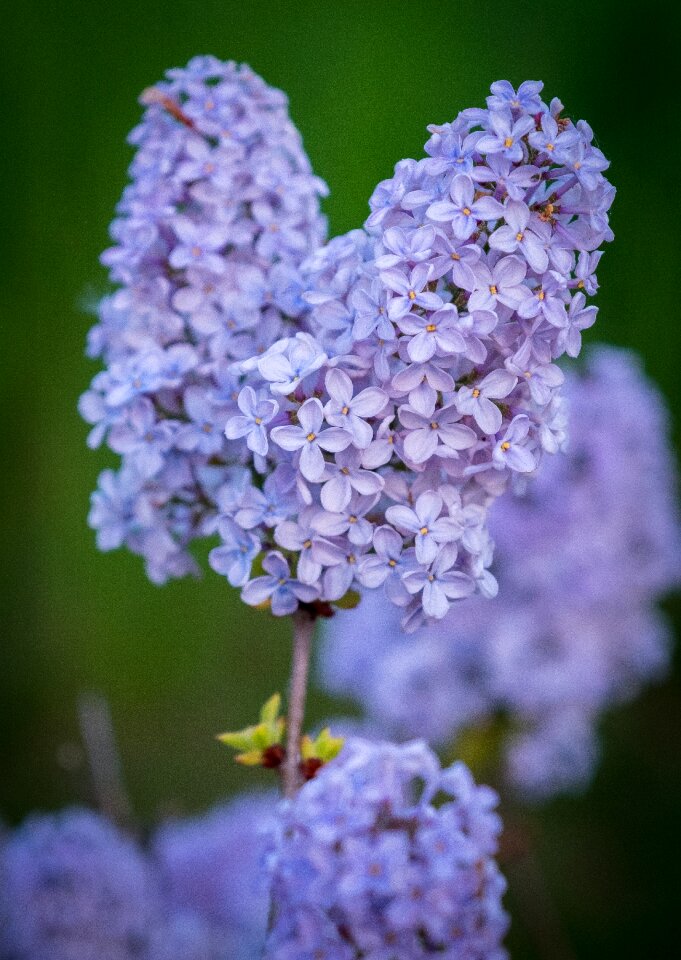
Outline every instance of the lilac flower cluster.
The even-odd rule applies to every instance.
[[[347,742],[341,754],[300,790],[284,811],[279,836],[271,857],[274,914],[265,954],[267,960],[352,960],[361,958],[404,960],[432,957],[474,957],[480,960],[500,960],[507,955],[501,944],[508,922],[500,902],[505,884],[494,859],[501,822],[494,811],[496,796],[490,788],[476,786],[463,763],[442,770],[436,757],[421,741],[398,746],[355,739]],[[437,809],[431,804],[436,792],[447,798]]]
[[[4,920],[0,938],[0,956],[22,960],[125,960],[149,957],[153,934],[160,918],[151,869],[135,845],[98,816],[89,812],[72,810],[56,816],[32,817],[6,842],[0,861],[0,913]]]
[[[536,470],[542,451],[556,452],[563,440],[562,373],[554,362],[558,356],[579,354],[582,330],[593,325],[597,311],[585,298],[597,290],[598,245],[611,238],[607,213],[615,192],[602,174],[608,165],[587,124],[562,118],[562,104],[540,100],[541,83],[525,82],[517,91],[504,82],[493,84],[487,109],[464,110],[452,123],[431,127],[424,160],[403,160],[373,194],[365,228],[333,240],[304,263],[309,331],[284,338],[238,366],[248,381],[239,394],[240,414],[227,419],[227,436],[244,440],[255,456],[251,481],[243,485],[240,474],[218,529],[224,543],[211,553],[211,562],[254,606],[270,601],[273,614],[291,614],[301,603],[337,601],[353,588],[383,586],[387,598],[404,609],[403,626],[412,631],[424,620],[441,620],[453,602],[476,591],[492,597],[498,587],[489,570],[493,547],[486,526],[487,507],[498,495]],[[252,563],[264,550],[263,575],[252,577]]]
[[[489,522],[496,542],[495,567],[502,589],[492,602],[470,599],[439,624],[412,637],[399,637],[398,623],[378,591],[364,597],[361,626],[351,614],[341,612],[330,622],[320,662],[326,689],[358,698],[374,726],[403,738],[419,734],[442,746],[460,737],[460,748],[475,728],[478,746],[500,742],[505,777],[522,795],[539,799],[588,784],[599,756],[596,729],[602,712],[618,702],[632,698],[643,683],[661,675],[668,664],[669,632],[654,604],[657,598],[681,582],[681,526],[675,502],[675,471],[669,444],[668,419],[664,403],[633,355],[609,346],[590,350],[584,370],[567,374],[566,392],[570,411],[569,452],[552,457],[522,497],[505,496],[495,503]]]
[[[0,856],[0,960],[260,960],[266,931],[268,896],[263,881],[263,866],[275,805],[271,796],[250,794],[216,808],[203,818],[168,824],[157,830],[150,851],[140,848],[94,812],[70,809],[57,815],[30,817],[8,840]]]
[[[300,297],[299,263],[325,239],[325,223],[318,206],[326,185],[313,175],[299,135],[288,116],[286,98],[246,67],[200,56],[142,95],[145,117],[129,138],[137,150],[130,172],[132,181],[123,194],[111,231],[115,245],[102,256],[118,289],[99,303],[99,321],[89,334],[88,353],[106,364],[80,402],[81,415],[94,426],[88,442],[94,447],[105,441],[122,459],[120,470],[101,473],[89,520],[104,551],[124,545],[145,559],[148,575],[157,583],[195,570],[187,548],[193,539],[212,533],[217,513],[232,500],[240,476],[238,464],[258,446],[230,443],[223,434],[227,420],[235,411],[240,382],[229,364],[263,351],[279,338],[297,329],[307,307]]]
[[[216,807],[203,816],[167,823],[156,832],[152,845],[152,855],[159,871],[165,898],[173,910],[191,914],[212,933],[214,941],[221,944],[221,956],[227,960],[261,960],[269,906],[269,896],[264,867],[264,860],[274,822],[276,799],[272,794],[248,793]]]

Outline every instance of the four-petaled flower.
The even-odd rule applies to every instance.
[[[299,425],[282,426],[274,427],[271,432],[271,438],[277,445],[290,452],[300,451],[300,469],[303,476],[312,483],[321,481],[324,471],[325,463],[322,451],[337,452],[348,447],[352,441],[352,434],[342,429],[333,427],[323,430],[324,414],[321,402],[316,398],[310,398],[300,406],[297,416]]]

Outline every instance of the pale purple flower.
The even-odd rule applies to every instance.
[[[221,275],[225,269],[225,261],[218,253],[226,244],[230,233],[228,225],[215,224],[208,228],[203,223],[196,223],[185,217],[177,217],[172,223],[172,228],[181,242],[171,250],[168,260],[171,266],[176,269],[191,267],[199,267],[213,274]]]
[[[366,469],[362,469],[362,457],[366,450],[362,451],[354,446],[350,446],[336,455],[334,464],[327,464],[325,468],[324,483],[321,489],[320,498],[322,506],[328,511],[337,512],[344,510],[350,500],[353,490],[363,495],[371,495],[379,492],[384,487],[384,480],[379,474]]]
[[[527,271],[526,265],[517,256],[506,256],[491,265],[481,260],[472,268],[476,279],[476,287],[470,297],[468,304],[469,311],[484,310],[495,311],[498,302],[512,309],[517,309],[523,301],[530,295],[529,291],[522,283]]]
[[[274,427],[271,432],[271,438],[277,445],[290,452],[300,451],[300,470],[304,477],[311,482],[319,482],[323,476],[325,464],[322,451],[338,452],[348,447],[352,441],[352,437],[347,431],[337,428],[321,429],[324,419],[323,407],[318,399],[312,398],[305,401],[297,412],[298,426],[284,426]]]
[[[305,378],[319,370],[326,362],[327,358],[315,339],[306,333],[297,333],[295,337],[287,341],[282,341],[257,361],[257,367],[260,374],[266,381],[270,382],[272,391],[277,394],[284,395],[293,392]]]
[[[230,417],[225,427],[225,436],[230,440],[245,437],[248,448],[258,455],[265,456],[268,450],[268,443],[266,426],[274,418],[278,411],[278,405],[275,400],[264,398],[260,400],[252,388],[247,385],[241,390],[237,403],[243,415]]]
[[[409,598],[404,588],[403,579],[404,575],[414,569],[416,564],[415,551],[411,548],[405,550],[403,537],[389,526],[383,525],[376,529],[373,536],[374,553],[362,559],[357,576],[364,587],[372,589],[383,585],[387,596],[395,604],[406,604]]]
[[[391,298],[388,305],[388,315],[391,320],[395,321],[406,315],[416,306],[426,310],[438,310],[442,305],[442,298],[426,289],[432,271],[429,265],[419,263],[407,274],[396,268],[389,269],[381,272],[381,281],[396,295]]]
[[[478,222],[496,220],[504,215],[504,206],[491,196],[483,196],[476,200],[474,184],[470,177],[462,175],[454,177],[450,189],[451,201],[440,201],[430,206],[427,211],[427,217],[437,222],[450,222],[455,237],[462,241],[468,239],[477,228]]]
[[[405,456],[414,463],[420,464],[425,462],[435,455],[443,457],[456,457],[458,451],[469,449],[476,444],[478,437],[474,430],[459,422],[462,416],[454,403],[445,407],[431,410],[423,413],[405,404],[399,408],[400,421],[407,431],[403,439]]]
[[[270,551],[261,562],[267,575],[255,578],[242,587],[241,596],[244,602],[252,606],[258,606],[269,600],[273,615],[282,616],[294,613],[300,601],[306,603],[313,602],[319,595],[318,587],[303,583],[302,581],[291,578],[289,566],[281,553],[277,551]]]
[[[257,536],[244,530],[229,517],[221,517],[218,526],[218,531],[222,541],[222,545],[211,550],[209,556],[209,562],[211,566],[217,573],[225,575],[232,586],[241,586],[246,583],[250,575],[252,563],[261,550],[261,543]]]
[[[384,270],[405,262],[413,264],[427,260],[430,255],[435,237],[435,231],[433,227],[423,226],[409,232],[408,233],[398,227],[388,228],[383,237],[383,245],[389,252],[377,258],[375,262],[378,269]]]
[[[457,557],[457,546],[446,542],[436,554],[428,570],[417,570],[405,573],[404,584],[410,594],[422,593],[421,600],[424,613],[434,619],[442,619],[450,608],[450,601],[461,599],[474,592],[475,584],[472,578],[461,572],[452,569]]]
[[[514,163],[520,163],[524,157],[522,139],[525,135],[534,129],[534,119],[529,116],[521,116],[514,121],[510,111],[503,109],[492,111],[489,116],[489,122],[490,132],[484,134],[478,141],[476,146],[479,153],[486,154],[500,154]]]
[[[508,81],[495,81],[491,86],[491,95],[487,97],[487,103],[490,110],[505,110],[509,108],[513,110],[520,110],[530,113],[534,113],[542,110],[542,104],[539,96],[544,86],[542,81],[525,81],[519,86],[517,92]]]
[[[407,345],[407,352],[411,360],[420,363],[430,360],[438,350],[440,354],[465,353],[466,343],[456,325],[458,317],[456,307],[451,304],[447,304],[433,313],[421,316],[411,312],[398,320],[398,325],[403,332],[410,336]]]
[[[536,466],[536,459],[527,444],[530,425],[530,419],[524,415],[514,417],[503,436],[495,445],[492,455],[494,465],[499,469],[507,468],[516,472],[525,473],[533,471]]]
[[[417,499],[413,509],[403,505],[395,505],[388,508],[385,515],[389,523],[413,535],[415,540],[416,559],[422,564],[429,564],[436,558],[440,544],[457,540],[461,533],[461,526],[450,517],[441,517],[443,501],[440,495],[432,491],[421,493]]]
[[[505,398],[514,388],[517,382],[517,377],[503,370],[494,370],[472,387],[464,386],[459,389],[456,399],[456,407],[461,414],[472,416],[484,434],[495,435],[502,426],[502,415],[498,405],[491,401]]]
[[[295,473],[289,465],[281,464],[266,479],[261,490],[251,485],[238,500],[238,506],[234,518],[241,527],[248,530],[260,525],[267,527],[275,526],[297,511],[297,502],[294,490],[295,486]]]
[[[366,422],[366,418],[378,415],[387,402],[387,394],[379,387],[367,387],[353,397],[353,385],[349,376],[342,370],[335,368],[328,371],[325,378],[325,383],[329,398],[324,408],[324,415],[328,423],[349,433],[352,441],[357,448],[364,449],[368,446],[373,438],[372,427]]]
[[[509,372],[517,377],[525,380],[529,387],[531,396],[535,403],[543,406],[549,403],[553,395],[554,390],[564,382],[564,374],[555,364],[538,361],[532,354],[532,345],[529,338],[514,355],[506,360],[506,367]]]
[[[519,201],[509,200],[504,211],[505,225],[500,227],[491,234],[489,240],[490,247],[509,254],[520,251],[534,272],[540,274],[547,269],[549,261],[547,247],[551,237],[551,228],[537,219],[531,220],[530,207]]]

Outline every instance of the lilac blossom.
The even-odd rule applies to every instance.
[[[595,315],[595,308],[581,302],[598,260],[584,262],[610,234],[606,217],[614,193],[600,173],[595,187],[576,178],[568,163],[537,151],[528,141],[549,112],[570,135],[561,142],[573,162],[570,144],[579,142],[590,157],[591,134],[587,127],[560,117],[561,104],[540,101],[541,85],[533,81],[516,91],[507,84],[495,85],[487,110],[465,110],[453,123],[432,128],[425,161],[405,160],[396,165],[394,178],[377,186],[364,230],[354,230],[312,253],[303,265],[306,332],[297,335],[311,364],[293,371],[286,365],[293,341],[289,336],[237,366],[250,387],[278,400],[280,411],[267,429],[269,445],[265,463],[253,462],[254,473],[286,463],[297,473],[296,499],[286,522],[299,526],[285,551],[292,570],[303,555],[306,578],[319,569],[320,602],[342,600],[342,593],[379,578],[390,601],[404,608],[404,629],[416,629],[423,619],[435,619],[460,599],[453,588],[413,591],[384,571],[403,556],[415,583],[425,584],[443,544],[452,544],[451,580],[490,598],[498,587],[492,572],[493,544],[486,527],[487,510],[508,487],[520,489],[540,467],[543,455],[557,453],[565,439],[562,376],[554,361],[577,345],[577,329],[567,333],[572,309],[576,328]],[[336,451],[318,439],[336,428],[348,442]],[[419,504],[439,504],[437,513],[418,517]],[[401,538],[400,550],[388,534],[375,531],[387,527]]]
[[[245,437],[249,449],[263,457],[268,451],[268,443],[266,427],[278,411],[278,404],[272,399],[259,399],[253,389],[247,386],[240,393],[237,402],[242,415],[233,417],[228,420],[225,430],[226,437],[231,440]]]
[[[102,818],[87,810],[69,809],[54,815],[33,815],[9,838],[0,855],[0,914],[3,918],[0,947],[4,955],[36,960],[133,960],[137,957],[150,958],[154,932],[163,920],[162,902],[153,869],[136,845]]]
[[[503,206],[492,197],[484,196],[478,200],[474,200],[475,191],[473,181],[467,176],[463,175],[453,178],[450,190],[451,201],[440,201],[430,206],[426,211],[429,218],[435,222],[450,221],[454,237],[462,241],[468,240],[478,227],[478,222],[496,220],[505,215]]]
[[[298,426],[276,426],[271,433],[272,440],[286,451],[300,451],[299,461],[301,473],[308,481],[319,481],[324,473],[325,463],[322,450],[337,452],[345,449],[352,443],[352,435],[340,428],[321,429],[324,419],[324,411],[318,398],[309,398],[298,410]]]
[[[459,389],[456,400],[456,407],[460,413],[472,416],[478,426],[484,434],[495,435],[499,430],[503,421],[501,410],[493,401],[505,398],[514,388],[517,382],[517,377],[506,371],[496,370],[486,376],[473,387],[463,386]]]
[[[317,205],[324,186],[313,176],[285,110],[285,100],[248,71],[207,58],[144,95],[148,115],[133,139],[141,147],[113,234],[117,245],[104,257],[120,289],[104,301],[89,344],[107,365],[82,404],[95,441],[107,438],[132,404],[149,400],[165,432],[149,467],[132,467],[97,500],[91,515],[107,544],[123,544],[145,556],[150,574],[158,580],[196,570],[187,547],[195,538],[224,533],[226,540],[211,553],[213,566],[242,587],[243,600],[259,605],[273,583],[251,588],[248,571],[277,545],[286,571],[273,612],[291,613],[298,603],[337,601],[388,555],[379,528],[390,527],[403,539],[398,555],[425,577],[443,544],[452,544],[450,573],[488,597],[496,591],[486,513],[506,488],[519,488],[565,440],[558,357],[576,352],[596,310],[585,298],[595,289],[599,245],[612,238],[607,215],[615,192],[602,175],[606,165],[587,124],[564,117],[559,102],[543,103],[540,83],[494,84],[486,109],[464,110],[453,122],[431,128],[425,159],[399,161],[391,178],[376,186],[365,225],[322,246],[323,224]],[[424,617],[421,588],[406,603],[404,627],[414,629]],[[531,144],[533,134],[552,135],[551,116],[563,138],[558,152]],[[405,607],[405,591],[386,575],[388,598]],[[438,590],[431,611],[458,602],[452,591]]]
[[[270,862],[273,904],[272,922],[265,949],[266,960],[310,960],[322,956],[342,960],[358,960],[362,957],[408,957],[412,960],[447,955],[502,960],[507,955],[501,944],[509,922],[500,902],[506,885],[494,860],[501,823],[495,811],[497,797],[489,787],[477,786],[462,762],[442,770],[436,756],[419,740],[400,746],[349,738],[338,758],[327,764],[282,810],[280,827],[272,843]],[[435,807],[431,802],[438,791],[445,802]]]
[[[105,442],[123,459],[116,483],[117,519],[113,516],[113,481],[110,472],[103,473],[90,516],[102,550],[122,545],[144,557],[149,575],[158,582],[197,571],[189,549],[193,541],[214,532],[222,501],[236,504],[237,490],[226,496],[233,466],[267,454],[266,425],[278,406],[270,392],[252,404],[247,391],[236,408],[243,375],[226,372],[234,361],[261,355],[279,338],[295,336],[309,307],[301,298],[300,264],[325,239],[325,223],[318,206],[326,186],[313,175],[298,133],[288,117],[286,98],[246,67],[198,56],[186,68],[169,71],[166,78],[141,96],[145,116],[129,137],[135,152],[127,185],[111,228],[113,245],[102,257],[117,288],[98,305],[99,318],[88,339],[88,353],[102,359],[105,369],[96,375],[79,408],[92,427],[92,446]],[[298,342],[286,355],[293,376],[304,371],[305,345]]]
[[[266,575],[250,580],[243,589],[242,594],[244,601],[252,605],[259,605],[269,601],[273,613],[277,616],[283,616],[295,612],[299,602],[308,603],[316,599],[318,595],[318,588],[291,577],[289,567],[280,551],[270,551],[261,562]]]

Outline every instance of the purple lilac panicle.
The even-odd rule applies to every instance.
[[[348,740],[338,758],[324,767],[283,809],[282,819],[271,857],[273,921],[265,952],[266,960],[358,960],[361,956],[401,960],[446,956],[501,960],[507,955],[501,944],[508,920],[500,902],[506,885],[494,859],[501,823],[494,809],[498,798],[489,787],[476,786],[465,765],[458,763],[445,770],[423,742],[398,745],[356,739]],[[446,800],[436,808],[431,804],[435,794]]]
[[[213,931],[213,940],[221,943],[223,960],[257,960],[261,957],[266,930],[269,899],[264,872],[264,856],[276,809],[276,799],[272,794],[243,794],[199,817],[164,824],[155,834],[152,845],[152,854],[158,869],[165,898],[173,912],[182,911]]]
[[[263,861],[276,807],[274,796],[254,793],[238,797],[192,820],[167,822],[156,830],[150,849],[140,847],[96,813],[85,810],[66,810],[56,815],[32,816],[0,846],[0,959],[5,960],[260,960],[265,937],[268,903]]]
[[[539,799],[588,784],[599,756],[595,729],[602,712],[614,703],[633,697],[641,684],[662,674],[668,663],[669,632],[654,605],[656,598],[681,583],[681,526],[675,503],[675,469],[670,452],[668,418],[661,396],[643,374],[636,356],[612,347],[591,348],[584,370],[567,373],[566,393],[570,414],[568,453],[553,457],[521,497],[505,496],[495,503],[490,520],[496,548],[494,569],[502,587],[494,601],[467,600],[437,625],[410,638],[397,638],[397,621],[378,592],[365,596],[361,631],[351,613],[339,613],[329,624],[320,663],[326,688],[360,700],[374,726],[405,738],[419,734],[442,745],[471,728],[488,724],[501,712],[510,721],[501,746],[506,777],[522,794]]]
[[[81,810],[67,810],[55,816],[32,816],[7,840],[0,864],[0,897],[5,924],[0,945],[0,955],[31,960],[130,960],[151,958],[153,935],[161,920],[161,910],[153,871],[137,847],[96,814]]]
[[[607,215],[615,191],[601,173],[608,166],[587,125],[564,118],[560,101],[542,102],[540,82],[526,82],[516,93],[508,83],[494,83],[486,110],[465,110],[451,123],[431,126],[425,159],[398,162],[393,177],[376,187],[365,227],[333,240],[304,263],[308,330],[280,340],[262,355],[250,358],[238,367],[257,397],[278,402],[278,414],[262,427],[269,443],[243,495],[248,500],[259,486],[258,471],[285,464],[294,470],[296,502],[283,522],[309,530],[299,545],[264,523],[248,527],[267,553],[282,547],[292,576],[303,581],[311,568],[320,571],[314,584],[319,602],[339,599],[343,591],[376,585],[377,561],[394,570],[399,556],[403,565],[399,588],[394,577],[384,577],[388,599],[404,608],[402,624],[408,631],[443,617],[455,601],[475,591],[492,597],[498,588],[489,568],[493,550],[486,523],[487,508],[509,485],[520,486],[537,470],[543,452],[555,452],[563,444],[562,373],[554,361],[563,354],[579,353],[582,331],[593,323],[597,310],[585,300],[595,289],[599,246],[612,238]],[[244,601],[259,603],[262,591],[243,586]],[[239,417],[226,423],[229,435],[244,428]],[[387,530],[400,538],[386,556]],[[242,505],[236,499],[224,513],[235,517]]]
[[[264,455],[268,446],[264,429],[278,409],[275,402],[245,389],[239,398],[240,378],[230,370],[231,362],[263,351],[280,337],[297,330],[307,306],[301,299],[300,262],[325,239],[325,223],[318,206],[326,185],[313,175],[298,133],[288,117],[286,97],[244,66],[199,56],[142,95],[145,117],[129,138],[137,150],[111,232],[115,245],[101,257],[118,289],[99,303],[99,320],[89,334],[88,353],[106,364],[80,402],[81,415],[94,426],[89,441],[92,447],[105,441],[123,457],[119,471],[102,473],[89,518],[102,550],[124,545],[144,558],[148,575],[158,583],[196,570],[188,548],[194,539],[212,533],[224,499],[232,500],[239,480],[233,466]],[[228,439],[224,424],[234,414]]]

